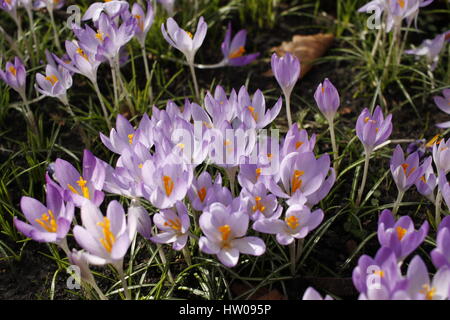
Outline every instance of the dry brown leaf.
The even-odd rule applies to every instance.
[[[280,56],[284,56],[286,52],[288,52],[296,56],[300,60],[301,66],[301,70],[300,79],[312,68],[312,63],[317,59],[323,56],[333,43],[334,38],[334,34],[326,34],[320,33],[313,35],[293,35],[292,41],[286,42],[284,40],[280,46],[272,48],[271,50]],[[269,75],[272,75],[271,71]]]

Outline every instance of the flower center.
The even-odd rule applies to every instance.
[[[304,144],[303,142],[299,141],[297,141],[295,145],[295,148],[298,149]]]
[[[401,164],[401,166],[403,168],[404,174],[405,174],[407,178],[408,177],[414,172],[416,168],[414,167],[411,168],[409,172],[407,172],[408,167],[409,169],[409,164],[405,163]]]
[[[53,87],[59,80],[55,75],[49,75],[51,76],[46,76],[45,79],[46,80],[51,82]]]
[[[422,182],[427,183],[425,176],[424,174],[420,179]]]
[[[170,176],[163,176],[162,179],[164,186],[165,191],[167,196],[170,196],[172,192],[174,187],[174,183]]]
[[[48,210],[48,213],[44,213],[42,214],[40,219],[35,219],[36,222],[43,228],[48,232],[52,232],[53,233],[57,232],[57,225],[53,212],[50,210]]]
[[[373,271],[373,275],[374,274],[382,278],[384,277],[384,271],[382,270],[375,270],[377,271]]]
[[[100,32],[97,32],[95,36],[99,41],[103,42],[104,38],[103,37],[104,33]]]
[[[406,235],[407,231],[406,229],[399,226],[396,229],[396,231],[398,239],[399,240],[401,241],[405,235]]]
[[[258,114],[259,113],[255,112],[255,108],[251,106],[249,106],[247,107],[251,114],[254,120],[257,121],[258,119]]]
[[[265,210],[266,209],[261,202],[262,198],[258,196],[256,196],[255,199],[256,204],[252,207],[253,212],[259,211],[263,213]]]
[[[139,15],[134,15],[134,16],[137,20],[138,21],[138,25],[141,31],[143,32],[144,30],[144,24],[142,20],[142,17]]]
[[[431,140],[427,142],[425,146],[428,148],[431,148],[436,142],[439,139],[440,135],[441,134],[438,134],[434,136]]]
[[[178,232],[180,232],[182,227],[181,222],[179,218],[175,218],[175,220],[169,219],[164,223],[164,226],[167,226]]]
[[[221,233],[221,237],[222,241],[227,242],[229,239],[231,233],[231,229],[229,225],[227,224],[225,225],[221,225],[223,226],[218,227],[218,231]]]
[[[14,66],[10,66],[9,69],[10,73],[14,75],[15,77],[17,73],[17,72],[16,68]]]
[[[89,61],[88,57],[84,51],[80,48],[77,48],[76,52],[81,56],[87,60]]]
[[[77,184],[81,189],[84,198],[90,199],[89,189],[86,185],[87,183],[86,179],[85,181],[81,175],[79,179],[79,180],[76,181]],[[80,195],[80,193],[70,184],[67,185],[69,189],[70,190],[74,193]]]
[[[424,294],[426,299],[429,300],[433,300],[433,298],[436,293],[436,288],[432,287],[431,289],[430,286],[426,284],[422,286],[423,289],[419,291],[420,293]]]
[[[203,203],[207,193],[207,191],[205,187],[203,187],[199,190],[198,191],[198,195],[201,202]]]
[[[293,230],[297,228],[299,225],[299,219],[295,216],[292,215],[286,218],[285,219],[286,224]]]
[[[261,168],[257,168],[255,171],[256,175],[256,180],[258,180],[262,172],[262,169]]]
[[[193,39],[193,34],[190,32],[186,31],[187,35],[192,39]]]
[[[405,6],[405,0],[397,0],[398,5],[403,9]]]
[[[97,225],[101,227],[104,237],[99,239],[100,242],[106,250],[110,253],[115,242],[115,238],[112,232],[111,231],[111,227],[110,220],[106,217],[104,217],[102,222],[98,222]]]
[[[375,124],[377,121],[372,119],[369,118],[371,117],[366,117],[364,120],[365,124],[366,123],[370,122]]]
[[[133,140],[134,134],[129,134],[127,135],[130,146],[133,142]]]
[[[228,58],[231,59],[237,58],[242,56],[246,51],[244,47],[242,46],[241,46],[233,52],[229,54]]]
[[[304,175],[305,172],[302,170],[295,170],[292,179],[291,187],[292,191],[292,193],[294,193],[299,189],[300,189],[302,185],[302,180],[299,178]]]

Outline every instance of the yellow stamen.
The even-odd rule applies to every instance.
[[[102,222],[98,222],[97,225],[101,227],[104,237],[99,239],[100,242],[109,253],[111,253],[112,249],[113,246],[115,242],[115,238],[112,232],[111,231],[111,227],[110,220],[106,217],[104,217]]]
[[[170,196],[172,192],[174,187],[174,183],[170,176],[163,176],[162,178],[164,185],[165,191],[167,196]]]
[[[81,48],[77,48],[76,52],[81,56],[87,60],[89,60],[87,55],[86,54]]]
[[[53,87],[59,80],[55,75],[49,75],[51,76],[46,76],[45,79],[46,80],[50,81],[52,84]]]
[[[79,193],[71,184],[69,184],[66,186],[70,189],[69,190],[76,194],[80,194]]]
[[[237,58],[242,56],[246,51],[244,47],[242,46],[241,46],[233,52],[229,54],[228,58],[231,59]]]
[[[256,175],[256,179],[257,181],[260,176],[262,172],[262,169],[261,168],[257,168],[255,171]]]
[[[430,286],[428,285],[423,285],[423,289],[419,291],[421,293],[425,295],[425,299],[428,300],[433,300],[433,298],[436,293],[436,288],[430,288]]]
[[[373,274],[375,274],[382,278],[384,277],[384,271],[380,270],[376,271],[374,271]]]
[[[104,40],[103,37],[103,33],[99,32],[97,32],[95,36],[99,41],[103,41]]]
[[[293,215],[286,218],[285,219],[286,224],[292,229],[294,230],[295,229],[299,226],[299,220],[295,215],[294,217]]]
[[[224,143],[224,146],[228,146],[232,144],[232,142],[228,139],[226,139]]]
[[[423,176],[419,179],[425,183],[427,183],[425,176],[424,174]]]
[[[175,220],[169,219],[164,223],[164,226],[167,226],[178,232],[180,232],[182,227],[181,222],[179,218],[175,218]]]
[[[397,0],[397,2],[402,9],[405,7],[405,0]]]
[[[43,228],[48,232],[53,232],[53,233],[57,232],[57,224],[54,216],[52,211],[48,209],[48,213],[43,213],[40,219],[35,219],[36,222]]]
[[[80,179],[77,181],[76,182],[80,187],[82,191],[84,197],[88,199],[90,199],[89,190],[87,186],[86,187],[87,181],[83,179],[84,178],[80,176]]]
[[[295,148],[298,149],[304,144],[303,142],[299,141],[297,141],[295,145]]]
[[[143,32],[144,30],[144,22],[140,19],[143,18],[139,15],[134,15],[134,16],[138,21],[138,25],[141,31]]]
[[[413,166],[409,172],[408,174],[407,170],[409,166],[410,165],[406,163],[402,163],[404,164],[401,164],[402,169],[403,167],[404,175],[405,173],[406,177],[408,177],[414,172],[416,168],[414,167]]]
[[[323,95],[325,92],[325,88],[323,85],[321,89],[322,93]]]
[[[143,168],[143,164],[141,163],[137,166],[141,169]]]
[[[133,140],[134,134],[128,134],[128,139],[130,146],[133,142]]]
[[[407,231],[406,229],[399,226],[396,228],[396,232],[397,234],[398,240],[402,240],[405,235],[406,235]]]
[[[262,198],[258,196],[256,196],[255,199],[256,204],[252,207],[253,212],[260,211],[260,212],[264,212],[266,208],[265,209],[265,205],[264,207],[261,202]]]
[[[226,224],[227,225],[220,226],[218,229],[218,230],[221,234],[222,241],[227,242],[230,236],[231,230],[230,226]]]
[[[295,170],[292,178],[291,189],[291,193],[295,193],[302,185],[302,180],[299,178],[304,175],[305,172],[302,170]]]
[[[206,198],[207,191],[205,187],[204,187],[197,191],[200,201],[203,202],[204,202],[205,196]]]
[[[184,149],[185,148],[185,144],[181,143],[179,143],[178,145],[177,143],[177,147],[181,148],[179,149]]]
[[[193,38],[193,34],[192,33],[187,31],[188,32],[186,32],[188,36],[192,39]]]
[[[17,73],[17,72],[16,68],[14,66],[10,66],[9,69],[10,73],[12,73],[15,77]]]
[[[258,119],[258,114],[259,113],[255,112],[255,108],[251,106],[246,107],[248,108],[254,120],[257,121]]]
[[[439,139],[440,135],[441,134],[438,134],[434,136],[431,140],[427,142],[425,146],[428,148],[431,148],[436,142]]]

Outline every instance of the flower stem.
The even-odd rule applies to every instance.
[[[292,120],[290,105],[290,94],[284,93],[285,98],[286,102],[286,111],[288,123],[289,128],[291,128],[293,123]]]
[[[34,50],[39,54],[39,49],[35,31],[34,28],[34,22],[33,15],[31,9],[26,9],[27,14],[29,18],[30,29],[31,35],[32,33],[33,45],[35,49],[30,52],[33,58],[33,61],[36,62],[35,59],[36,57],[34,53]]]
[[[371,151],[370,153],[366,148],[365,152],[365,156],[364,169],[363,176],[356,203],[356,206],[359,206],[362,198],[362,196],[366,182],[368,171],[370,156]]]
[[[404,195],[404,191],[398,191],[398,195],[396,200],[394,204],[392,213],[395,218],[397,213],[399,206],[402,200]]]
[[[304,239],[298,239],[297,243],[296,258],[296,263],[298,263],[302,254],[303,250]]]
[[[117,75],[115,63],[114,61],[110,61],[110,65],[112,78],[113,82],[114,98],[114,108],[117,112],[118,110],[118,94]]]
[[[53,10],[53,6],[52,8],[48,8],[49,13],[52,27],[54,36],[55,44],[58,50],[60,51],[62,50],[61,47],[60,41],[58,33],[54,19]]]
[[[167,261],[166,256],[161,245],[158,245],[158,250],[161,260],[164,265],[167,265]],[[168,272],[167,274],[170,282],[173,283],[174,283],[174,280],[171,272],[169,266],[167,266],[168,268]]]
[[[150,105],[152,105],[153,101],[153,92],[151,82],[151,75],[149,69],[147,58],[147,55],[145,45],[142,45],[142,53],[144,64],[145,71],[148,87],[149,85],[149,97]]]
[[[25,93],[23,92],[24,93],[19,93],[23,101],[23,111],[26,121],[27,119],[28,125],[29,125],[36,136],[36,137],[40,136],[37,134],[39,133],[38,128],[34,115],[31,110],[29,104],[28,100],[26,97]]]
[[[187,246],[187,244],[183,247],[182,251],[184,258],[188,266],[191,266],[192,265],[191,256],[189,250]]]
[[[92,283],[90,283],[92,287],[96,292],[102,301],[103,300],[108,300],[108,298],[106,297],[98,286],[96,282],[95,283],[95,279]]]
[[[191,74],[193,79],[194,85],[195,95],[198,102],[200,101],[200,96],[198,84],[195,71],[194,65],[193,63],[189,63],[189,66]]]
[[[119,274],[119,276],[121,280],[125,295],[126,299],[127,300],[131,300],[131,294],[128,287],[127,281],[126,281],[123,269],[123,261],[120,261],[120,262],[114,265]]]
[[[101,105],[102,110],[108,127],[110,129],[112,128],[107,109],[103,101],[102,96],[100,90],[96,81],[94,83],[93,81],[94,88],[96,92]]]
[[[295,240],[289,245],[290,259],[290,269],[292,276],[295,276],[296,266],[296,247]]]
[[[334,122],[330,120],[329,124],[331,141],[332,145],[333,153],[334,164],[333,166],[336,173],[337,175],[338,164],[337,159],[338,161],[338,150],[336,142],[334,126]]]
[[[441,209],[442,195],[440,191],[438,190],[435,203],[435,219],[436,227],[438,227],[441,221],[441,215],[440,213]]]

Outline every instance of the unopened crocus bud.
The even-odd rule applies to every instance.
[[[314,97],[319,109],[326,118],[328,122],[332,122],[339,107],[340,103],[340,99],[339,94],[337,90],[328,78],[326,78],[323,83],[319,84],[315,92]]]
[[[299,78],[300,74],[301,67],[298,58],[293,55],[286,53],[284,57],[278,57],[275,53],[272,55],[271,64],[272,70],[276,79],[283,91],[286,96],[290,96],[291,93],[295,85]]]

